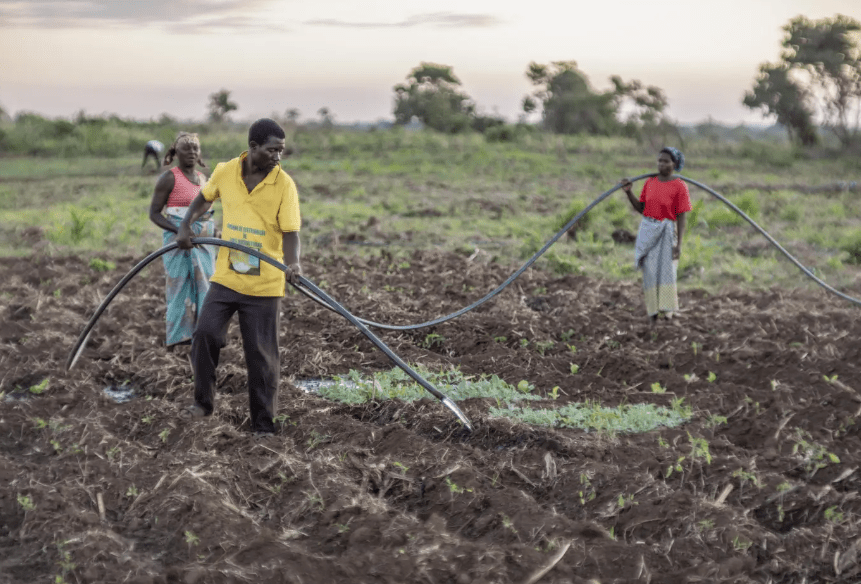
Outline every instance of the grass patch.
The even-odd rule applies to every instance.
[[[281,163],[298,183],[303,217],[303,248],[310,252],[329,248],[336,234],[387,245],[389,252],[434,246],[450,251],[480,248],[491,253],[493,260],[513,269],[547,241],[568,219],[625,175],[654,171],[654,151],[625,138],[550,135],[535,131],[516,133],[503,142],[476,134],[451,135],[395,129],[370,131],[291,129],[287,140],[295,152]],[[172,140],[174,128],[156,123],[141,127],[108,120],[100,131],[95,123],[71,124],[27,118],[21,127],[5,124],[10,142],[0,163],[0,256],[18,256],[44,249],[46,253],[94,255],[110,249],[110,255],[141,255],[161,246],[162,232],[147,219],[156,174],[140,168],[141,150],[146,139]],[[773,237],[838,288],[853,284],[861,258],[857,251],[858,218],[852,211],[856,192],[837,194],[829,187],[861,173],[861,159],[852,156],[806,157],[779,143],[714,142],[691,136],[684,146],[690,162],[684,174],[716,188],[768,230]],[[798,271],[778,256],[765,258],[764,265],[725,267],[735,261],[722,252],[728,245],[753,234],[752,228],[720,203],[691,186],[694,209],[689,216],[689,234],[683,246],[680,286],[714,290],[728,283],[757,287],[767,273],[769,286],[816,286],[799,279]],[[615,193],[583,218],[576,238],[562,237],[535,267],[557,273],[626,281],[640,277],[631,267],[632,245],[614,242],[611,236],[619,228],[635,234],[640,220],[622,193]],[[247,147],[246,127],[228,124],[185,128],[198,131],[209,167],[236,155]],[[380,251],[353,245],[346,254],[371,255]],[[107,155],[94,137],[107,140],[113,150]],[[39,227],[42,241],[34,241],[32,227]]]
[[[595,402],[569,404],[557,409],[536,409],[527,407],[507,408],[491,407],[489,412],[492,416],[513,418],[528,424],[547,427],[568,428],[606,432],[611,434],[648,432],[662,426],[667,427],[676,427],[689,420],[693,414],[689,408],[681,407],[670,409],[652,404],[625,404],[615,407],[607,407]]]
[[[465,376],[457,369],[435,373],[419,365],[415,369],[455,402],[470,398],[489,398],[497,403],[489,409],[490,416],[512,418],[531,425],[560,428],[576,428],[588,431],[600,431],[612,434],[647,432],[659,427],[675,427],[689,420],[693,414],[690,408],[682,404],[682,400],[675,400],[672,408],[648,404],[625,404],[615,407],[602,406],[599,402],[571,403],[558,408],[534,408],[524,405],[523,402],[554,398],[555,390],[545,396],[538,395],[534,386],[522,379],[516,386],[507,383],[495,375]],[[397,368],[367,377],[354,370],[345,375],[333,377],[333,383],[321,387],[318,392],[320,396],[343,403],[358,404],[395,399],[411,401],[429,397],[428,393],[403,371]]]
[[[320,388],[319,395],[328,399],[349,404],[359,404],[374,400],[398,399],[411,402],[431,395],[400,368],[390,370],[378,373],[369,378],[354,370],[345,375],[333,377],[334,383]],[[523,400],[539,400],[543,397],[530,393],[535,389],[523,380],[518,387],[510,385],[495,375],[483,375],[476,377],[465,376],[457,369],[440,372],[433,372],[420,365],[415,365],[414,369],[437,388],[453,400],[458,401],[470,398],[487,398],[496,399],[500,403],[511,403]]]

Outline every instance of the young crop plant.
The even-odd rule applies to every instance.
[[[578,493],[580,504],[584,505],[596,498],[596,492],[591,482],[587,473],[581,472],[580,475],[580,482],[581,488]]]
[[[394,462],[393,465],[399,469],[404,473],[406,473],[409,469],[409,467],[400,462]]]
[[[682,418],[687,419],[691,418],[693,415],[693,411],[691,407],[683,404],[685,398],[682,396],[671,400],[671,410],[676,414]]]
[[[502,522],[504,528],[509,530],[516,535],[519,534],[513,524],[512,520],[506,515],[502,514],[501,516]]]
[[[434,333],[427,334],[422,342],[422,347],[426,349],[430,349],[434,347],[438,347],[442,346],[446,338],[441,335]]]
[[[536,349],[543,357],[547,351],[555,347],[555,342],[551,340],[545,341],[539,341],[535,343]]]
[[[654,382],[650,385],[652,393],[658,394],[662,394],[666,393],[667,389],[658,382]]]
[[[576,375],[579,371],[579,365],[575,363],[570,363],[570,372],[572,375]]]
[[[709,371],[707,377],[707,382],[712,383],[717,380],[717,376],[714,372],[710,371]]]
[[[824,516],[826,520],[830,522],[836,524],[841,524],[844,520],[844,514],[840,511],[839,511],[837,506],[832,506],[827,508],[824,512]]]
[[[445,477],[445,484],[449,489],[450,493],[455,494],[460,494],[466,492],[471,492],[474,490],[467,488],[461,487],[451,480],[450,476]]]
[[[36,506],[31,496],[27,495],[23,495],[19,493],[17,496],[17,502],[25,512],[29,512],[34,510]]]
[[[744,486],[748,483],[753,484],[757,489],[761,487],[761,484],[758,478],[754,473],[741,468],[740,468],[733,472],[731,476],[739,480],[739,489],[740,497]]]
[[[746,539],[741,536],[737,535],[733,540],[733,546],[736,551],[745,552],[749,549],[752,544],[752,542]]]
[[[308,450],[312,450],[318,446],[326,442],[330,437],[329,435],[324,435],[320,434],[316,429],[312,429],[309,437],[306,443]]]
[[[185,541],[190,547],[198,545],[200,541],[199,537],[191,531],[186,530],[184,533],[184,537]]]
[[[116,264],[109,260],[103,260],[100,258],[92,258],[89,263],[89,267],[95,271],[100,272],[104,272],[111,271],[116,269]]]
[[[54,584],[66,584],[66,578],[77,566],[72,560],[70,552],[64,549],[65,542],[57,542],[57,549],[60,557],[58,564],[62,573],[54,577]]]
[[[692,468],[694,463],[698,459],[705,460],[707,464],[711,464],[711,454],[710,454],[708,441],[704,438],[694,438],[689,432],[687,433],[691,447],[691,462]]]
[[[705,425],[710,428],[716,427],[722,424],[727,424],[728,420],[727,417],[718,415],[709,415],[705,421]]]
[[[43,393],[47,390],[49,382],[49,378],[45,378],[43,381],[38,384],[31,386],[28,390],[31,394],[39,395]]]
[[[549,398],[550,396],[554,401],[558,399],[559,395],[559,390],[560,390],[559,386],[554,386],[549,394]]]
[[[310,492],[305,492],[306,499],[308,502],[309,508],[316,508],[320,511],[324,510],[325,507],[323,498],[319,493],[315,493],[308,491]]]
[[[792,450],[792,454],[801,456],[803,466],[808,474],[808,479],[812,478],[817,471],[831,464],[840,464],[840,459],[835,454],[830,452],[823,446],[813,441],[809,433],[799,428],[798,427],[792,439],[795,443]]]
[[[85,213],[80,211],[73,207],[70,210],[71,228],[70,226],[69,234],[73,242],[74,243],[79,243],[91,232],[90,225],[92,217]]]
[[[778,495],[778,503],[777,507],[778,515],[778,519],[781,523],[784,521],[785,515],[784,509],[783,505],[784,497],[787,493],[793,490],[794,488],[789,482],[783,481],[785,482],[780,483],[776,488]]]
[[[686,458],[685,456],[679,456],[674,463],[671,463],[666,470],[664,474],[664,479],[669,479],[674,472],[683,472],[683,468],[682,463]]]

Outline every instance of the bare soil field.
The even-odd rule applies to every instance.
[[[169,351],[163,346],[163,276],[158,262],[135,279],[105,313],[74,370],[62,370],[69,350],[100,300],[138,259],[126,258],[111,272],[95,272],[82,257],[1,258],[0,400],[0,583],[64,582],[195,583],[523,583],[848,582],[861,578],[860,500],[861,326],[858,308],[819,291],[682,292],[680,317],[650,326],[643,313],[640,286],[530,270],[498,297],[472,313],[428,331],[378,334],[405,360],[438,369],[454,366],[469,374],[497,374],[511,384],[527,379],[542,396],[558,385],[559,397],[542,403],[548,407],[589,400],[608,405],[651,403],[668,406],[681,398],[695,413],[689,424],[636,435],[535,427],[488,415],[492,399],[474,399],[459,403],[477,429],[470,435],[436,399],[344,406],[298,390],[297,381],[360,370],[369,373],[391,368],[387,358],[344,320],[295,293],[283,301],[279,433],[255,439],[248,430],[244,361],[236,325],[222,354],[215,416],[194,423],[178,418],[179,408],[191,402],[192,374],[185,350]],[[320,254],[305,258],[306,275],[359,316],[386,323],[416,323],[459,309],[493,288],[511,272],[506,267],[458,254],[420,251],[407,258],[359,259]],[[118,404],[104,388],[134,389],[134,399]],[[430,332],[445,339],[425,349]],[[534,343],[551,340],[556,345],[538,352]]]

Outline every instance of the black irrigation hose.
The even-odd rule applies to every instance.
[[[861,306],[861,299],[850,296],[835,289],[816,276],[785,249],[768,233],[751,218],[738,207],[721,195],[709,187],[694,180],[680,175],[676,175],[689,184],[696,186],[710,194],[722,202],[739,215],[758,231],[790,261],[806,275],[828,291],[854,304]]]
[[[476,302],[453,313],[422,323],[411,325],[388,325],[356,317],[358,321],[365,325],[386,330],[413,330],[428,327],[445,322],[462,315],[478,307],[498,294],[516,279],[542,255],[575,224],[595,206],[621,187],[617,185],[602,194],[576,215],[535,254],[498,287]],[[705,185],[681,175],[676,175],[676,177],[705,191],[722,202],[739,215],[758,231],[788,259],[794,264],[806,275],[827,290],[844,299],[857,305],[861,306],[861,300],[838,291],[820,279],[798,261],[769,234],[738,207],[717,192]],[[656,172],[631,178],[632,182],[656,176]],[[325,302],[313,296],[304,290],[299,290],[304,294],[321,305],[326,306]]]
[[[440,400],[469,430],[473,431],[472,424],[455,403],[432,385],[402,360],[395,353],[343,307],[306,278],[301,276],[298,278],[300,286],[293,284],[296,289],[302,291],[302,287],[306,287],[316,296],[318,301],[345,318],[355,326],[396,364],[425,389]],[[124,276],[104,299],[85,326],[67,359],[66,370],[70,370],[75,364],[83,350],[93,328],[101,315],[110,303],[128,282],[146,266],[161,255],[178,248],[177,244],[173,242],[150,254],[142,260]],[[286,273],[289,268],[285,265],[258,251],[236,243],[208,237],[193,237],[192,242],[196,244],[206,244],[227,247],[247,253],[261,259]]]
[[[423,323],[412,325],[389,325],[366,320],[357,317],[358,321],[368,326],[389,330],[413,330],[437,325],[462,315],[480,306],[500,293],[525,271],[578,221],[594,207],[621,187],[621,185],[617,185],[605,192],[577,214],[537,252],[495,289],[474,303],[450,314]],[[631,179],[631,182],[656,175],[652,173],[638,176]],[[313,298],[309,295],[312,299],[325,306],[321,300]]]

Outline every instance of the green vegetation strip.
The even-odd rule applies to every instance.
[[[512,418],[531,425],[546,427],[577,428],[589,431],[599,431],[613,434],[647,432],[661,426],[675,427],[689,420],[693,414],[690,407],[683,405],[683,399],[674,400],[671,408],[650,404],[624,404],[614,407],[606,407],[597,402],[570,403],[558,408],[533,408],[523,404],[524,401],[557,399],[556,388],[546,396],[537,395],[533,385],[523,380],[513,387],[495,375],[465,376],[457,369],[441,372],[433,372],[419,365],[413,365],[419,373],[454,401],[461,401],[470,398],[485,398],[497,401],[495,406],[489,409],[490,416]],[[381,401],[393,399],[413,401],[427,397],[428,393],[398,368],[366,377],[354,370],[345,375],[335,377],[332,383],[321,386],[318,392],[321,397],[348,404],[360,404],[375,400]]]

